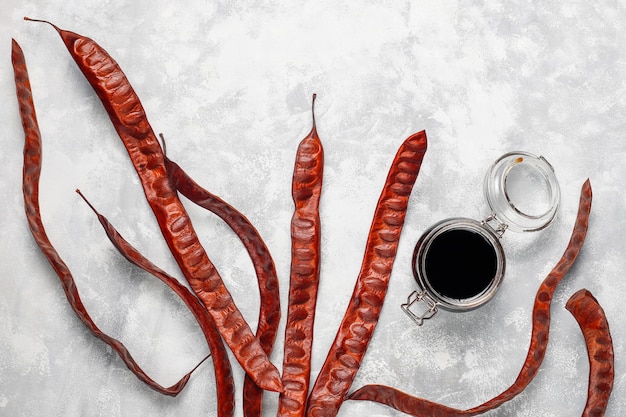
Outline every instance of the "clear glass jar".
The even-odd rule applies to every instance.
[[[548,226],[555,218],[560,200],[560,189],[552,167],[545,158],[525,152],[511,152],[500,157],[488,170],[484,183],[484,193],[492,214],[482,221],[465,218],[450,218],[434,224],[418,240],[413,254],[412,267],[415,280],[419,289],[410,294],[402,308],[413,321],[419,325],[436,314],[440,308],[451,311],[468,311],[484,305],[495,295],[503,279],[506,265],[505,254],[500,240],[505,231],[527,232],[541,230]],[[421,306],[420,313],[414,310]]]

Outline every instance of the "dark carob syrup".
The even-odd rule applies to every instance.
[[[495,278],[497,269],[497,256],[495,248],[486,238],[474,231],[462,229],[450,229],[442,233],[433,239],[425,255],[425,275],[433,290],[442,296],[454,299],[467,299],[477,296],[487,289]]]

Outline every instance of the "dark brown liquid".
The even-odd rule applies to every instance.
[[[486,238],[475,232],[461,229],[453,229],[444,232],[433,240],[425,257],[425,268],[426,278],[436,292],[443,296],[455,299],[467,299],[478,295],[488,288],[495,277],[497,269],[497,258],[495,248]]]

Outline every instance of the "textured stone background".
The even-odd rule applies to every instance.
[[[578,288],[589,288],[604,307],[611,325],[616,356],[616,383],[607,417],[626,415],[626,383],[624,310],[626,258],[623,181],[625,170],[626,4],[613,1],[507,2],[371,1],[339,6],[335,1],[248,2],[172,1],[4,0],[0,3],[0,196],[0,414],[8,416],[60,416],[215,415],[212,364],[203,364],[179,398],[162,397],[142,385],[104,344],[93,338],[71,312],[57,279],[30,238],[23,212],[20,181],[22,137],[10,65],[10,38],[15,38],[25,50],[44,141],[41,206],[50,237],[74,273],[82,298],[100,327],[124,341],[144,368],[162,384],[172,384],[208,353],[201,334],[184,306],[160,284],[127,264],[111,247],[92,213],[73,191],[78,187],[149,258],[175,275],[180,275],[162,240],[129,160],[99,101],[77,69],[56,33],[46,25],[24,22],[21,17],[43,18],[99,41],[120,63],[142,100],[155,131],[166,134],[169,155],[202,184],[237,207],[253,221],[268,244],[278,268],[285,306],[290,255],[289,224],[292,211],[290,184],[296,144],[310,130],[310,98],[316,91],[318,129],[327,153],[321,210],[323,225],[323,263],[313,365],[315,376],[324,359],[356,280],[373,211],[394,152],[407,135],[426,128],[430,146],[413,193],[385,308],[354,388],[367,383],[388,384],[453,407],[471,407],[493,397],[513,382],[525,357],[529,340],[531,307],[538,285],[562,254],[573,226],[580,186],[589,176],[595,193],[588,240],[576,265],[555,294],[549,350],[541,371],[525,392],[488,416],[577,416],[585,404],[588,367],[582,335],[563,304]],[[562,187],[562,206],[552,227],[538,234],[507,233],[502,240],[508,255],[507,276],[496,298],[481,309],[461,314],[443,312],[422,328],[416,328],[398,307],[415,287],[409,268],[412,249],[421,232],[437,220],[454,216],[482,218],[489,212],[482,194],[482,179],[489,164],[503,153],[517,149],[544,155],[554,165]],[[189,207],[202,240],[248,320],[254,325],[259,303],[252,268],[241,244],[217,218]],[[347,402],[339,415],[400,416],[396,411],[375,404]],[[272,361],[281,364],[283,320]],[[267,395],[265,415],[275,414],[276,396]],[[236,367],[236,382],[240,388],[244,376]],[[239,390],[237,416],[242,416]]]

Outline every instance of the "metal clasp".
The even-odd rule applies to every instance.
[[[495,213],[491,213],[485,220],[481,221],[482,226],[488,226],[495,233],[498,238],[501,238],[506,230],[507,230],[508,226],[507,224],[503,223],[497,218]],[[494,222],[494,225],[490,224]]]
[[[424,321],[433,317],[438,311],[437,303],[430,298],[425,291],[419,291],[415,290],[417,291],[412,292],[407,299],[407,302],[401,305],[402,310],[419,326],[422,326]],[[426,310],[419,315],[410,310],[411,306],[421,301],[423,301],[426,305]]]

